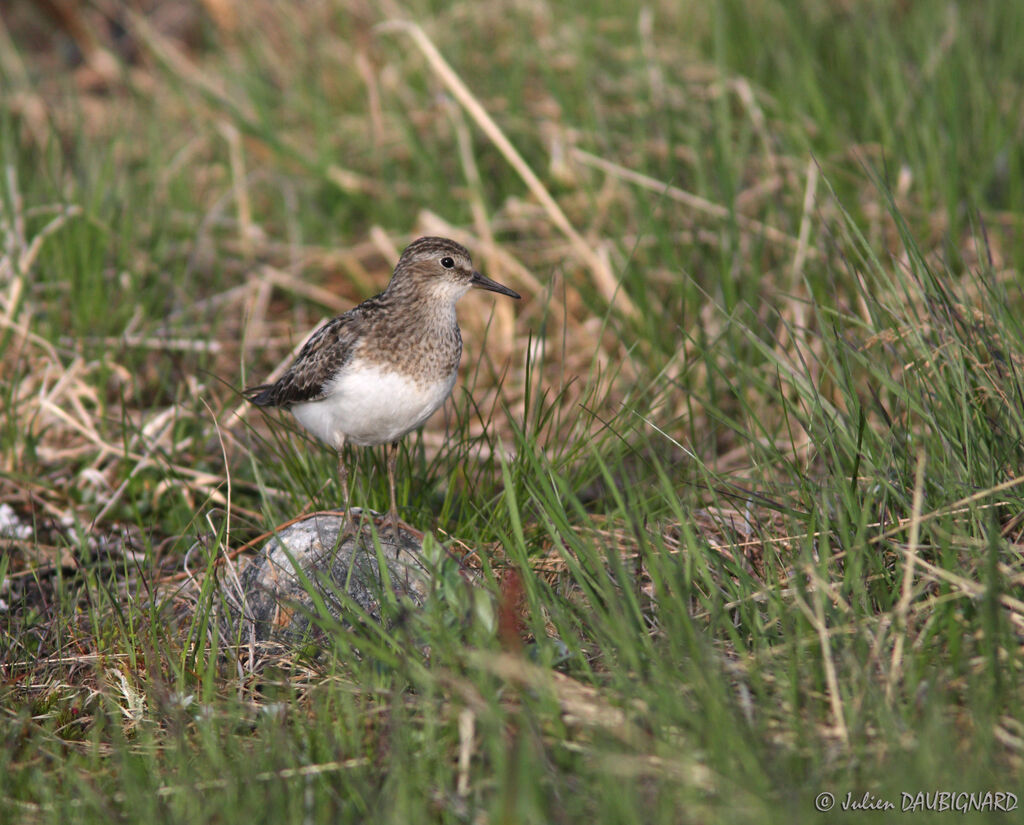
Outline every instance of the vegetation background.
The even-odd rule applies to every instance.
[[[979,805],[956,821],[1011,821],[1010,796],[1023,799],[1024,367],[1024,4],[992,0],[724,0],[714,3],[430,2],[49,0],[3,4],[0,32],[0,820],[34,822],[891,822],[904,806]],[[424,233],[451,235],[471,248],[482,271],[525,295],[518,304],[469,295],[459,306],[466,346],[460,382],[447,408],[404,445],[399,466],[403,514],[480,572],[472,591],[444,564],[428,605],[385,626],[323,624],[334,648],[254,653],[216,631],[223,584],[276,523],[339,501],[331,454],[241,403],[239,388],[269,375],[318,322],[381,289],[403,244]],[[379,456],[363,450],[354,499],[382,511],[388,499]]]

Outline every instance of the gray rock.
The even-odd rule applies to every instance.
[[[422,606],[431,587],[431,568],[423,554],[423,534],[402,523],[396,540],[386,519],[363,517],[353,508],[353,524],[340,542],[341,514],[316,514],[279,530],[226,590],[229,619],[226,630],[244,643],[274,642],[289,645],[322,639],[323,633],[311,617],[326,614],[347,624],[368,618],[382,622],[382,599],[390,599],[388,585],[398,602],[413,608]]]

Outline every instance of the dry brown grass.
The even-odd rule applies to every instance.
[[[593,290],[628,324],[637,309],[614,281],[628,251],[642,261],[650,241],[630,218],[652,193],[677,208],[679,240],[719,248],[734,210],[628,167],[629,158],[671,154],[660,138],[618,148],[619,163],[593,154],[561,122],[557,103],[540,95],[528,103],[550,150],[550,168],[534,171],[491,116],[501,102],[478,100],[418,26],[381,21],[400,16],[397,9],[360,7],[347,21],[358,36],[317,38],[318,80],[341,96],[363,83],[371,120],[337,118],[338,131],[363,146],[369,125],[373,144],[400,157],[406,152],[404,127],[379,101],[396,97],[407,101],[407,117],[426,132],[451,127],[473,222],[462,228],[426,208],[403,230],[371,224],[352,244],[326,247],[290,228],[266,226],[260,219],[268,196],[298,197],[286,183],[267,187],[267,166],[280,161],[314,172],[343,193],[378,195],[403,185],[314,159],[299,119],[284,111],[270,142],[231,67],[231,48],[255,30],[272,82],[288,88],[309,65],[294,65],[294,44],[333,24],[326,5],[297,17],[276,2],[139,5],[100,3],[53,5],[55,20],[83,52],[68,95],[66,68],[40,18],[21,11],[8,21],[0,56],[18,83],[8,101],[28,144],[41,148],[53,140],[113,141],[136,114],[139,94],[160,102],[161,129],[192,132],[154,182],[158,199],[174,183],[221,194],[205,212],[168,215],[172,222],[196,226],[189,268],[199,269],[215,258],[232,274],[232,285],[181,308],[168,335],[139,318],[144,331],[106,340],[103,360],[87,360],[71,337],[55,345],[32,328],[43,307],[32,286],[46,281],[37,256],[47,238],[85,217],[75,204],[23,205],[16,169],[7,167],[3,254],[0,258],[0,323],[9,337],[1,364],[13,383],[7,415],[23,433],[3,459],[2,498],[21,513],[104,531],[135,476],[154,469],[164,476],[147,491],[154,509],[171,490],[192,505],[226,505],[232,467],[250,450],[244,427],[251,414],[238,395],[240,363],[250,376],[275,374],[327,312],[339,312],[384,285],[401,246],[420,233],[448,234],[473,249],[491,275],[529,296],[520,307],[468,298],[462,314],[469,356],[484,356],[490,368],[479,372],[468,357],[463,371],[475,373],[474,401],[485,412],[504,402],[514,417],[525,417],[526,357],[533,358],[535,386],[553,388],[560,410],[545,437],[553,445],[594,437],[648,376],[656,355],[627,347],[625,338],[593,313]],[[809,261],[836,268],[846,263],[821,227],[841,223],[835,203],[820,191],[818,163],[777,154],[765,97],[742,79],[722,79],[709,67],[691,62],[678,77],[650,76],[654,92],[669,109],[728,96],[763,143],[745,175],[750,184],[735,197],[738,261],[761,256],[766,286],[790,295],[772,304],[784,322],[776,348],[792,362],[810,365],[810,382],[828,391],[813,372],[822,359],[821,342],[807,313],[801,274]],[[676,387],[684,370],[692,386],[709,383],[693,337],[686,337],[675,356],[659,363],[659,410],[668,421],[692,415],[691,429],[701,433],[717,426]],[[513,168],[532,198],[513,195],[489,212],[469,132],[477,129]],[[432,88],[449,92],[454,100],[425,108],[405,90],[407,65],[384,62],[380,39],[396,40]],[[904,254],[889,213],[866,186],[861,207],[879,247]],[[721,473],[746,466],[747,446],[720,439],[710,460]],[[724,334],[730,319],[709,302],[701,311],[700,326],[710,340]],[[228,46],[227,58],[203,48],[200,30],[212,24]],[[894,191],[898,208],[913,214],[912,181],[904,172]],[[428,450],[439,450],[447,434],[441,413],[424,431]],[[175,358],[177,392],[162,391],[158,404],[145,391],[168,380],[167,357]],[[41,43],[29,67],[14,50],[12,36]],[[145,145],[117,140],[118,163],[131,164]],[[758,215],[799,214],[799,223],[779,228]],[[160,268],[142,245],[135,252],[141,272]],[[797,428],[789,450],[808,452],[812,439]],[[451,23],[488,12],[461,5],[451,13]],[[566,36],[537,15],[540,39]],[[945,227],[939,212],[925,218],[939,243]],[[649,273],[652,287],[679,274],[654,268]],[[847,147],[850,157],[870,159],[873,147]],[[182,408],[181,396],[203,398],[203,407]],[[26,224],[43,213],[49,220],[29,235]],[[673,64],[673,57],[650,52],[651,65]],[[596,384],[574,379],[595,371],[606,378]],[[997,239],[984,254],[1002,261]],[[124,41],[113,38],[115,24],[128,30]],[[557,202],[542,177],[558,183]],[[630,95],[615,97],[628,115]],[[195,370],[199,353],[207,357],[203,373]],[[964,258],[978,257],[968,238]],[[257,518],[234,501],[235,513]],[[762,408],[751,388],[746,401]]]

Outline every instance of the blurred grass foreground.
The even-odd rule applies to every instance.
[[[891,822],[899,812],[955,810],[959,821],[1011,821],[1024,789],[1024,383],[1024,48],[1024,3],[855,0],[577,5],[550,1],[470,3],[47,0],[5,3],[0,15],[0,819],[29,822]],[[466,350],[453,399],[399,453],[399,502],[438,566],[421,609],[382,593],[385,623],[312,611],[329,644],[269,648],[223,631],[224,591],[278,524],[339,503],[333,456],[288,425],[246,407],[238,390],[276,370],[320,321],[383,289],[400,249],[423,233],[464,242],[481,271],[525,296],[517,305],[469,296],[459,305]],[[361,450],[353,500],[382,511],[388,498],[380,457]]]

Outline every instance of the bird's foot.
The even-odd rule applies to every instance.
[[[401,548],[401,531],[399,518],[397,512],[393,510],[388,513],[387,521],[393,541],[396,547],[396,557]]]
[[[354,536],[358,533],[360,526],[361,514],[353,515],[350,507],[347,506],[342,509],[342,520],[340,528],[339,537],[343,540]]]

